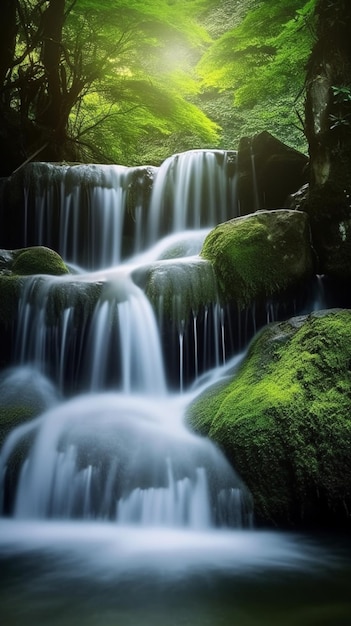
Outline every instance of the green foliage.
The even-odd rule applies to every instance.
[[[333,86],[331,87],[334,98],[334,102],[337,103],[347,103],[351,102],[351,86],[343,85],[339,86]]]
[[[198,65],[198,70],[203,79],[204,89],[213,88],[232,93],[234,97],[234,108],[241,113],[246,125],[252,112],[255,121],[253,125],[258,131],[265,127],[283,140],[300,149],[306,147],[297,113],[302,114],[302,94],[305,76],[305,67],[313,40],[313,13],[315,0],[304,1],[300,0],[279,1],[260,3],[248,13],[241,23],[218,38],[203,57]]]
[[[312,16],[315,0],[276,0],[270,2],[215,0],[88,0],[35,2],[31,0],[20,0],[16,3],[15,48],[10,50],[7,41],[0,70],[4,83],[0,88],[0,108],[6,125],[18,143],[14,149],[24,152],[22,161],[34,155],[43,160],[90,161],[112,161],[130,165],[148,162],[158,164],[171,153],[193,148],[212,147],[235,148],[241,137],[268,129],[283,141],[301,150],[307,149],[304,136],[294,108],[301,112],[305,65],[312,43]],[[48,26],[49,9],[55,17]],[[13,58],[6,69],[6,63],[12,50]]]
[[[198,59],[202,46],[210,41],[206,31],[195,18],[206,2],[202,0],[150,1],[105,0],[101,2],[90,0],[35,2],[21,0],[16,4],[17,18],[16,44],[13,57],[4,75],[4,84],[0,86],[0,107],[10,127],[20,126],[26,155],[37,153],[45,160],[117,160],[128,164],[137,158],[142,162],[139,146],[142,140],[167,139],[172,133],[191,134],[201,142],[214,142],[218,135],[218,127],[190,101],[200,88],[193,71],[194,59]]]
[[[224,448],[253,493],[257,513],[262,520],[278,523],[307,523],[312,519],[320,523],[318,508],[344,515],[351,498],[351,466],[350,462],[351,428],[350,410],[351,394],[350,356],[351,350],[351,311],[335,311],[266,327],[255,339],[243,363],[231,382],[206,394],[191,406],[188,418],[194,428],[211,437]]]
[[[94,24],[94,30],[99,33],[98,41],[92,34],[86,39],[95,41],[95,63],[101,64],[101,74],[88,95],[79,105],[79,110],[73,110],[71,117],[73,132],[88,147],[94,144],[100,154],[108,154],[111,160],[129,164],[141,163],[140,143],[166,140],[173,133],[191,133],[202,142],[215,142],[218,135],[218,126],[188,99],[199,90],[190,62],[195,49],[209,39],[204,29],[193,18],[204,2],[180,0],[171,4],[163,0],[144,2],[128,2],[121,0],[99,3],[88,0],[80,0],[75,7],[72,19],[86,20],[85,28]]]

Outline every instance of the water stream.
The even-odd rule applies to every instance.
[[[41,408],[38,416],[12,430],[0,450],[0,568],[1,574],[0,609],[4,624],[110,626],[173,624],[238,626],[344,624],[351,613],[350,601],[345,599],[345,584],[350,568],[340,551],[306,537],[254,530],[254,513],[251,497],[244,483],[213,443],[189,432],[182,421],[186,405],[206,386],[235,370],[247,342],[247,326],[253,334],[260,323],[254,308],[246,312],[245,330],[240,316],[231,326],[232,311],[223,310],[218,303],[191,307],[190,320],[183,317],[184,301],[194,295],[206,269],[197,257],[208,228],[237,214],[235,152],[195,151],[169,158],[155,175],[146,212],[141,182],[134,206],[134,232],[125,229],[131,180],[145,180],[146,169],[91,166],[74,168],[38,165],[33,168],[35,183],[34,209],[30,202],[32,188],[25,188],[25,243],[54,245],[75,271],[72,275],[58,278],[40,276],[26,277],[19,304],[18,323],[14,331],[12,368],[0,376],[1,405],[13,405],[20,395],[22,403],[37,402]],[[142,289],[144,276],[156,264],[162,286],[156,310]],[[171,292],[173,335],[165,340],[167,268],[174,265]],[[278,311],[268,302],[263,321],[274,321]],[[90,289],[98,289],[98,297],[91,306],[86,299]],[[124,256],[124,238],[133,240]]]

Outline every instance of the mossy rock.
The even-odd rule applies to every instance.
[[[20,250],[14,252],[14,260],[11,269],[14,274],[21,275],[26,275],[45,274],[58,276],[68,274],[69,270],[60,255],[49,248],[42,246],[35,246],[33,247]]]
[[[200,257],[185,260],[181,259],[177,260],[158,261],[145,268],[140,268],[133,273],[133,279],[142,288],[149,299],[156,313],[161,314],[175,322],[187,320],[192,313],[197,314],[203,307],[217,303],[218,297],[217,284],[212,265]]]
[[[8,436],[19,426],[26,426],[19,434],[18,430],[16,435],[18,439],[15,448],[6,461],[7,468],[4,479],[4,514],[11,514],[14,495],[20,471],[24,461],[27,457],[39,422],[34,420],[50,407],[58,403],[61,397],[58,391],[48,378],[42,375],[40,371],[30,366],[12,367],[0,372],[0,451]]]
[[[223,383],[207,391],[188,408],[187,421],[197,432],[208,436],[221,446],[251,491],[254,499],[256,518],[262,524],[277,525],[282,527],[337,526],[351,526],[351,310],[330,310],[266,326],[256,337],[250,346],[247,355],[230,383]]]
[[[202,249],[201,256],[212,262],[220,286],[222,299],[226,301],[236,301],[243,307],[254,301],[282,293],[301,284],[312,276],[314,263],[310,239],[309,223],[307,215],[303,212],[280,209],[272,211],[258,211],[250,215],[234,219],[219,225],[208,234]]]
[[[28,421],[37,416],[40,411],[35,406],[16,404],[8,406],[0,406],[0,450],[4,441],[10,432],[16,427],[27,421]]]
[[[24,461],[28,454],[30,446],[33,440],[34,430],[29,434],[25,434],[19,442],[15,450],[8,459],[6,473],[4,478],[3,511],[6,515],[13,512],[14,495],[18,481],[20,471]],[[37,407],[20,403],[7,406],[0,406],[0,451],[6,439],[15,428],[37,416],[40,412]]]
[[[0,292],[1,296],[0,305],[0,325],[2,324],[6,326],[12,323],[17,316],[18,312],[18,303],[22,287],[23,287],[23,279],[19,277],[10,275],[0,275]]]
[[[43,302],[46,302],[45,313],[47,323],[54,323],[63,314],[64,310],[70,307],[74,307],[76,323],[81,326],[85,318],[93,312],[102,293],[103,283],[97,282],[79,281],[75,276],[68,279],[50,278],[44,275],[27,276],[5,275],[0,275],[0,291],[1,295],[0,310],[0,326],[8,327],[18,320],[18,303],[22,293],[27,289],[27,302],[35,309],[43,308]]]

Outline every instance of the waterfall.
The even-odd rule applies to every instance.
[[[103,390],[110,379],[126,393],[164,394],[166,389],[162,359],[156,323],[149,301],[124,271],[116,271],[106,282],[101,278],[101,294],[89,315],[86,307],[82,309],[82,302],[76,303],[66,295],[70,287],[81,288],[83,296],[90,297],[84,289],[86,274],[80,282],[79,276],[61,278],[37,276],[29,277],[25,280],[19,304],[18,325],[15,348],[15,361],[22,365],[32,364],[43,373],[50,371],[62,391],[65,385],[65,378],[70,378],[71,388],[78,375],[83,375],[90,390]],[[81,317],[78,322],[75,306],[79,305]]]
[[[170,157],[159,168],[145,167],[129,167],[114,165],[85,165],[67,166],[43,163],[35,163],[28,166],[23,182],[24,193],[23,237],[18,247],[33,245],[44,245],[57,250],[66,261],[89,270],[95,270],[119,264],[122,260],[144,251],[157,242],[161,236],[190,229],[194,230],[213,226],[238,214],[237,195],[236,152],[215,150],[193,150]]]
[[[182,425],[180,399],[171,398],[157,399],[125,394],[101,393],[81,396],[55,406],[31,423],[21,426],[10,435],[0,457],[0,475],[4,476],[10,459],[25,437],[32,436],[33,443],[19,473],[13,513],[16,518],[72,518],[114,520],[119,524],[160,525],[200,528],[207,528],[214,525],[249,525],[252,515],[249,495],[234,471],[211,443],[188,432]]]
[[[197,256],[210,225],[236,215],[236,153],[216,151],[195,151],[174,156],[153,173],[149,199],[142,191],[142,182],[151,177],[149,169],[112,166],[62,166],[35,164],[24,190],[26,242],[54,246],[74,268],[74,273],[63,277],[33,276],[23,277],[14,332],[13,365],[10,384],[16,386],[24,369],[54,385],[53,399],[43,405],[37,417],[12,430],[0,451],[1,512],[17,519],[79,519],[139,527],[162,526],[201,530],[218,526],[251,527],[253,514],[250,493],[220,451],[209,440],[191,434],[183,424],[184,409],[197,392],[191,390],[191,381],[213,381],[230,358],[227,342],[226,314],[217,300],[216,282],[210,265]],[[176,385],[170,383],[170,370],[175,372]]]
[[[118,264],[126,252],[122,248],[123,239],[128,228],[133,230],[129,234],[134,240],[134,252],[139,252],[142,247],[141,235],[142,229],[142,208],[147,201],[146,182],[152,175],[152,168],[98,165],[57,166],[53,164],[39,163],[31,166],[26,173],[24,184],[24,236],[23,245],[44,245],[56,249],[67,262],[90,269],[97,269]]]
[[[170,157],[163,163],[157,173],[152,192],[150,210],[150,217],[148,227],[149,243],[154,243],[164,232],[177,232],[189,229],[198,229],[227,220],[238,215],[236,191],[236,153],[212,150],[193,150]]]

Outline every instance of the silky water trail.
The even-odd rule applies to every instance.
[[[135,171],[117,167],[84,166],[84,176],[93,175],[94,182],[88,195],[77,182],[66,184],[72,169],[52,167],[47,185],[39,176],[33,227],[27,206],[25,225],[37,244],[49,245],[52,232],[50,205],[59,205],[59,248],[74,274],[60,278],[39,276],[25,278],[14,342],[14,364],[0,379],[1,404],[14,404],[19,397],[39,402],[43,413],[13,430],[3,444],[0,456],[0,557],[1,573],[0,608],[1,624],[100,625],[216,624],[246,626],[287,624],[346,624],[351,610],[346,588],[350,566],[337,543],[328,548],[306,536],[254,529],[254,513],[251,497],[241,479],[213,443],[188,431],[182,420],[187,404],[210,384],[234,372],[243,355],[226,346],[228,318],[217,303],[201,314],[193,310],[189,333],[180,316],[174,328],[173,355],[166,355],[162,345],[162,316],[157,316],[135,278],[157,263],[161,271],[178,256],[176,270],[183,279],[189,265],[201,263],[197,256],[207,231],[217,223],[240,213],[236,203],[235,154],[216,151],[196,151],[170,157],[155,175],[147,222],[141,200],[136,203],[133,239],[128,258],[122,258],[123,221],[127,212],[128,183]],[[82,269],[79,240],[82,203],[89,204],[90,234],[97,233],[93,252],[84,251],[88,269]],[[93,284],[99,285],[100,294],[91,312],[72,295],[58,313],[53,304],[59,292],[74,294]],[[175,293],[173,304],[175,317],[180,306],[181,293]],[[167,356],[177,367],[166,370]],[[15,463],[16,489],[10,482]],[[267,321],[272,321],[272,310],[267,307]],[[185,372],[187,361],[191,360],[190,374]]]

